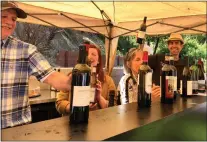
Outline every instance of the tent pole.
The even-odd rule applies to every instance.
[[[109,45],[108,46],[108,51],[107,62],[106,67],[106,71],[109,75],[109,67],[110,61],[109,63],[110,59],[111,45],[112,38],[113,40],[111,33],[112,35],[112,27],[114,26],[111,22],[111,20],[107,14],[96,5],[94,1],[91,0],[91,1],[96,7],[100,12],[102,16],[102,18],[105,24],[104,16],[108,21],[109,23],[108,24],[109,28],[109,32],[106,25],[106,30],[108,34]]]
[[[111,42],[113,38],[111,36],[113,24],[111,23],[109,23],[109,36],[108,34],[109,38],[108,37],[109,42],[108,51],[107,64],[106,72],[109,74],[109,65],[110,61],[109,63],[110,59],[110,55],[111,47]]]
[[[154,48],[155,49],[153,53],[153,56],[155,54],[158,46],[160,37],[158,35],[156,42],[156,44]]]
[[[106,13],[97,6],[94,1],[91,0],[91,1],[96,7],[100,12],[100,13],[106,17],[108,21],[109,19],[111,22],[111,20]]]
[[[107,24],[105,23],[106,21],[104,20],[104,17],[108,20],[109,23],[111,23],[111,19],[108,17],[108,15],[104,12],[104,10],[102,10],[96,5],[96,3],[93,1],[91,0],[91,1],[95,6],[100,11],[102,18],[105,25]],[[108,35],[109,35],[109,32],[106,25],[106,30]],[[103,17],[103,16],[105,16]]]

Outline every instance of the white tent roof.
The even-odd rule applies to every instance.
[[[102,2],[98,1],[82,2],[59,2],[18,2],[19,7],[23,9],[27,12],[29,16],[25,20],[19,19],[20,21],[25,22],[54,26],[65,28],[71,28],[75,30],[79,30],[91,32],[96,32],[105,35],[106,61],[106,72],[111,73],[113,67],[114,61],[116,55],[116,51],[119,35],[136,35],[144,17],[147,16],[147,35],[153,35],[168,34],[173,32],[188,33],[193,34],[202,33],[206,33],[206,28],[207,24],[206,17],[206,2],[163,2],[159,1],[153,2],[115,2]]]
[[[48,25],[50,25],[32,17],[31,16],[34,16],[45,21],[53,24],[59,27],[67,28],[68,27],[73,27],[74,29],[92,32],[98,31],[100,33],[106,35],[108,34],[106,28],[104,27],[103,16],[105,20],[107,20],[100,12],[102,9],[115,26],[117,32],[115,36],[128,32],[130,30],[124,30],[116,27],[128,28],[126,29],[134,30],[138,29],[142,21],[144,16],[147,16],[147,25],[149,25],[158,22],[180,26],[181,27],[176,27],[158,23],[151,26],[147,28],[147,35],[167,34],[173,32],[181,31],[181,33],[199,33],[206,32],[206,2],[118,2],[114,2],[50,2],[18,2],[19,7],[24,9],[30,15],[26,20],[19,20],[26,22]],[[98,27],[93,27],[94,31],[84,27],[83,25],[77,23],[72,20],[67,18],[67,16],[87,26],[100,26]],[[195,27],[194,30],[184,30],[184,32],[182,27],[188,28]],[[136,34],[134,31],[128,34]],[[58,14],[60,13],[64,15]]]

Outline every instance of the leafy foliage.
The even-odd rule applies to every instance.
[[[206,54],[207,49],[206,42],[206,35],[201,35],[201,34],[199,35],[183,35],[183,36],[185,43],[183,48],[180,54],[181,58],[184,58],[185,56],[189,56],[190,65],[191,64],[193,64],[195,60],[201,58],[204,63],[205,66],[206,64],[206,60],[207,52]],[[127,36],[129,37],[120,37],[117,50],[118,49],[123,55],[125,55],[127,51],[131,48],[135,46],[137,46],[136,41],[136,37],[132,36]],[[169,36],[170,35],[167,35],[163,36],[159,36],[159,43],[157,48],[156,53],[162,54],[169,53],[169,51],[167,45],[167,40]],[[146,39],[148,43],[151,47],[155,47],[156,43],[158,37],[154,36],[149,37],[149,35]],[[205,68],[206,70],[206,65]]]
[[[127,53],[130,48],[137,47],[138,45],[136,42],[136,37],[134,36],[123,36],[119,37],[117,48],[118,52],[119,50],[121,54],[124,55]]]

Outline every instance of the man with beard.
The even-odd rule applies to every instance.
[[[181,59],[180,57],[180,53],[183,47],[184,43],[184,41],[181,35],[177,33],[172,33],[168,39],[167,41],[168,47],[170,53],[174,58],[174,65],[177,69],[177,79],[178,77],[177,84],[177,89],[180,89],[180,79],[182,78],[182,74],[184,66],[187,64],[187,56],[185,59]],[[165,55],[161,54],[157,54],[155,55],[149,56],[149,65],[153,70],[153,83],[157,84],[155,85],[160,85],[160,72],[165,59]]]
[[[172,33],[169,38],[167,42],[168,42],[168,48],[170,52],[170,54],[174,57],[174,61],[179,61],[179,55],[183,47],[184,43],[183,39],[181,35],[177,33]]]

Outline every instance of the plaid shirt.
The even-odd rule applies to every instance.
[[[53,72],[52,68],[46,60],[37,50],[35,46],[24,42],[19,40],[12,37],[8,37],[5,41],[2,47],[1,52],[1,106],[1,115],[2,113],[1,120],[1,128],[11,127],[31,122],[31,109],[29,104],[28,91],[28,77],[33,74],[37,79],[42,81],[48,75]]]

